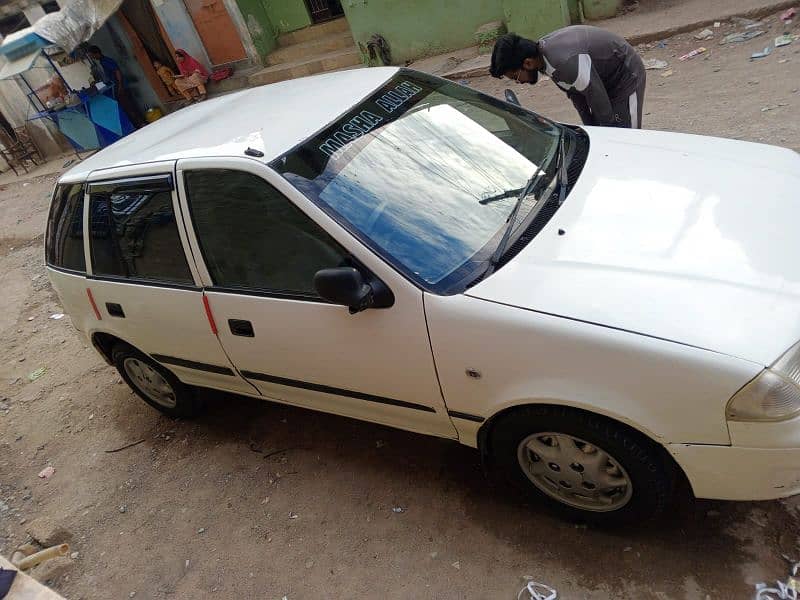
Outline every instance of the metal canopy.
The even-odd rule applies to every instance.
[[[38,47],[36,50],[12,61],[8,61],[0,70],[0,80],[10,79],[30,69],[42,51]]]

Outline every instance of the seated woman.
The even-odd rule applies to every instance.
[[[176,61],[181,74],[176,76],[174,82],[175,88],[187,99],[192,100],[192,92],[196,90],[199,95],[199,100],[205,100],[207,93],[205,86],[208,80],[208,71],[197,60],[192,57],[183,49],[177,49],[175,52]]]

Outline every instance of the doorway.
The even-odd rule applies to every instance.
[[[235,25],[225,5],[224,0],[184,0],[185,4],[199,36],[202,41],[211,62],[215,66],[235,62],[247,59],[247,55]]]
[[[343,16],[344,12],[340,0],[306,0],[311,19],[314,24],[328,21]]]

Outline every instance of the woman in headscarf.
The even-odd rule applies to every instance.
[[[208,80],[208,72],[202,64],[192,57],[184,49],[176,49],[175,56],[180,73],[174,80],[175,88],[185,97],[196,89],[199,95],[199,100],[205,100],[207,93],[205,86]]]

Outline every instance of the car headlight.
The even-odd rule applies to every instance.
[[[786,420],[800,414],[800,342],[792,347],[770,367],[766,369],[734,395],[727,405],[726,416],[729,421],[777,421]]]

